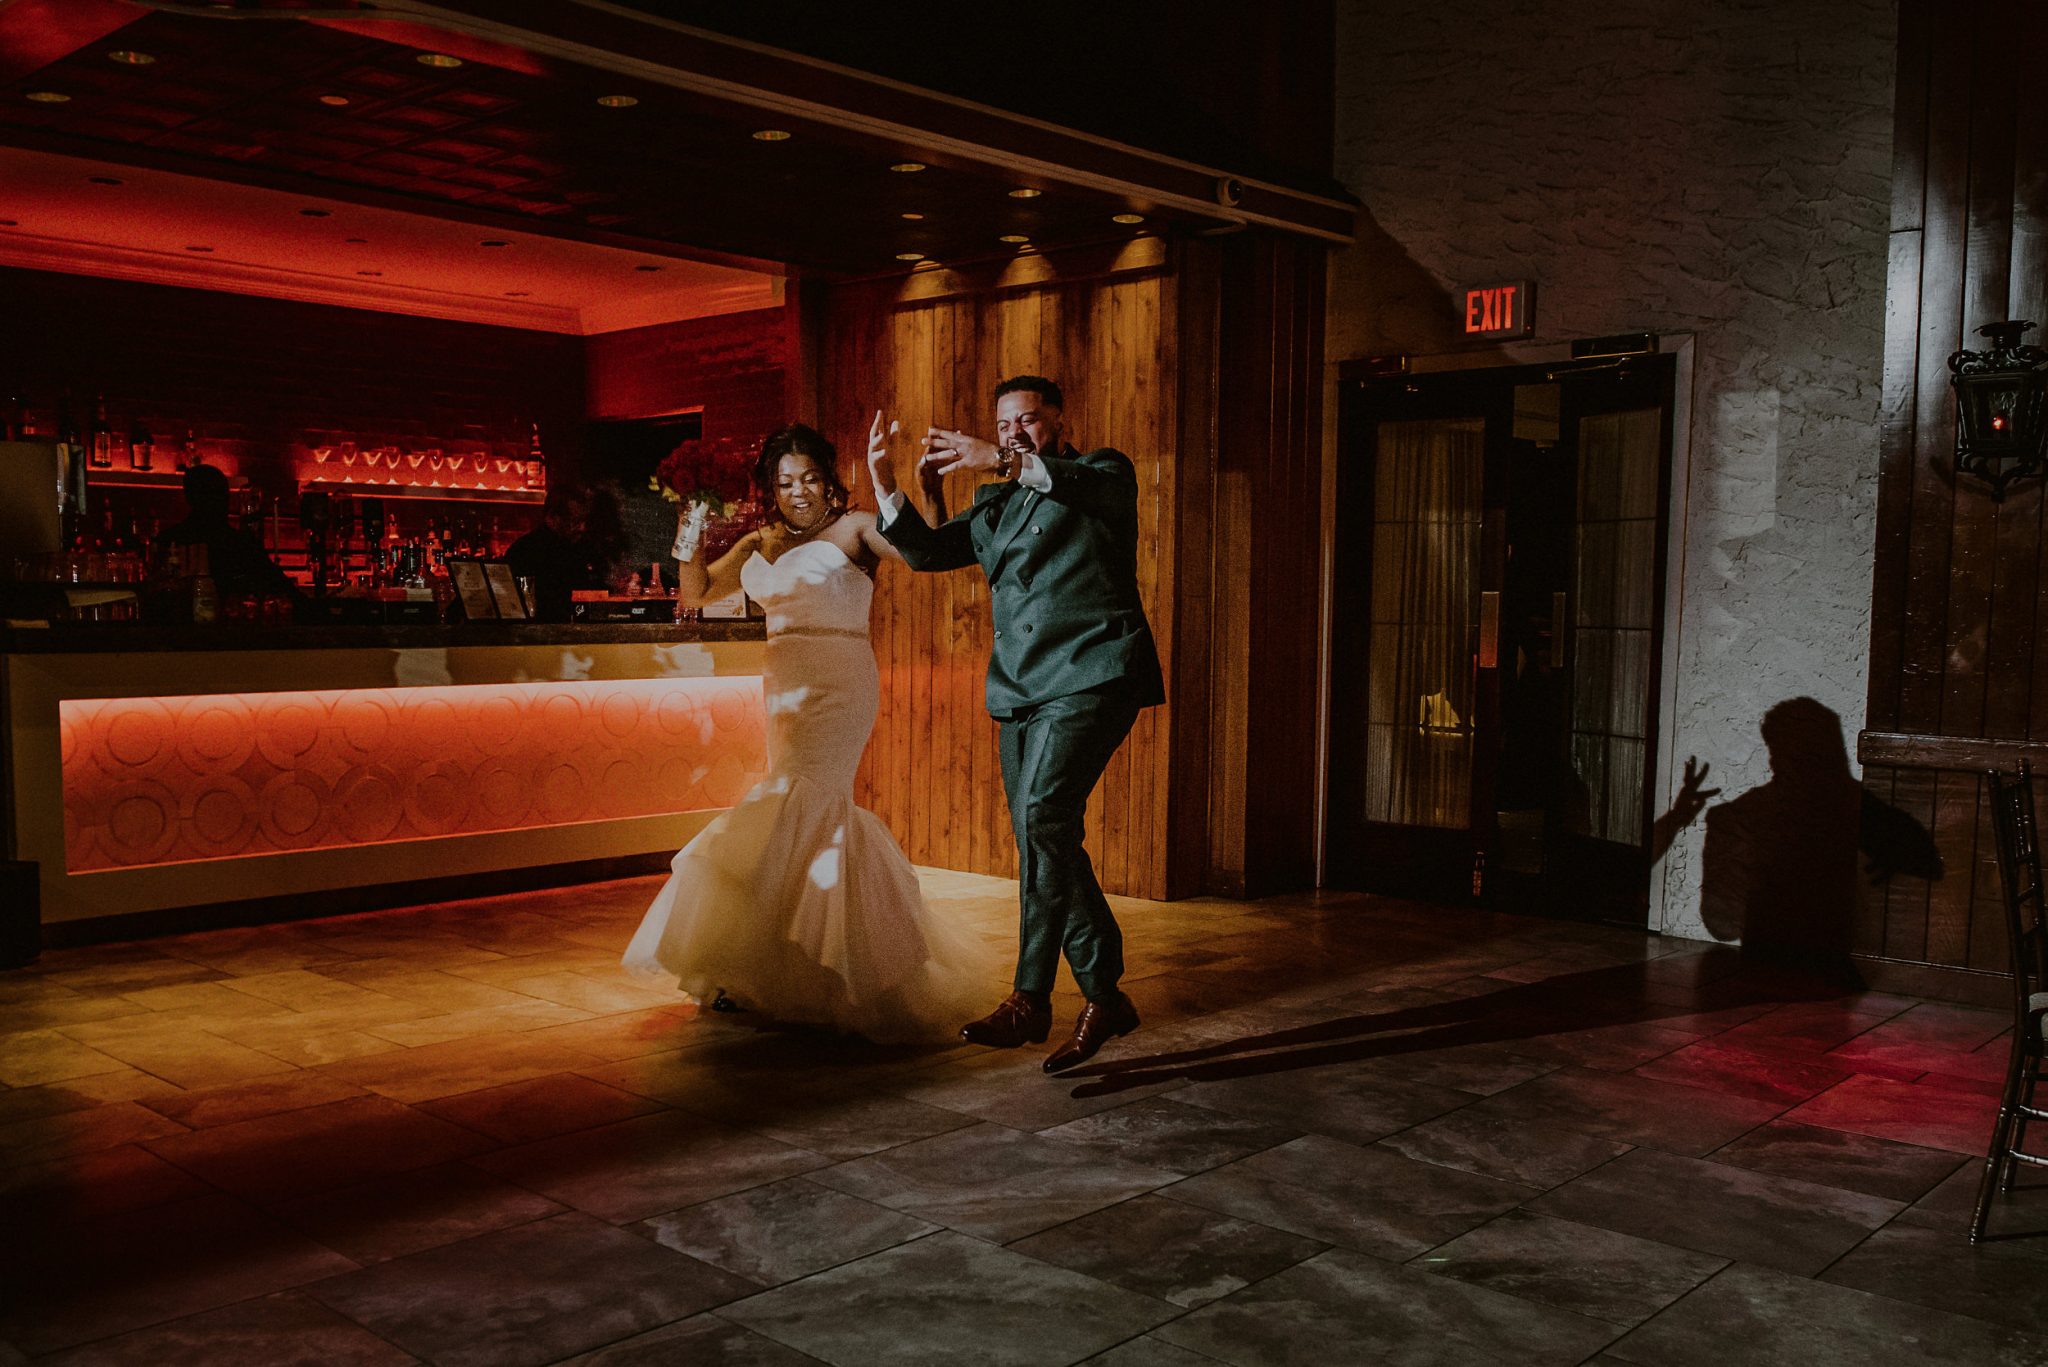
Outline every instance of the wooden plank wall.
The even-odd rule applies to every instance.
[[[1314,885],[1316,869],[1320,599],[1324,250],[1320,245],[1267,234],[1241,234],[1189,267],[1215,271],[1219,344],[1216,349],[1214,495],[1208,508],[1209,562],[1211,733],[1209,740],[1210,887],[1234,895],[1257,896]]]
[[[1178,424],[1177,283],[1160,244],[1134,244],[1113,258],[1081,252],[982,279],[925,271],[907,281],[854,283],[831,288],[824,302],[818,367],[821,416],[861,507],[874,505],[860,458],[872,412],[880,407],[914,435],[935,424],[991,435],[994,384],[1020,371],[1048,375],[1065,388],[1069,438],[1081,447],[1111,445],[1133,458],[1141,483],[1141,589],[1170,679],[1173,675]],[[881,713],[861,773],[859,800],[886,821],[914,863],[1012,877],[1017,866],[997,761],[996,729],[984,710],[983,681],[991,642],[987,587],[978,570],[922,575],[885,563],[878,578],[874,630],[882,677]],[[1171,705],[1147,710],[1109,768],[1088,813],[1088,846],[1104,889],[1114,894],[1163,897],[1191,890],[1169,870],[1170,748],[1175,716]],[[973,481],[959,475],[947,492],[955,511],[972,499]],[[898,450],[898,473],[908,479],[913,441]]]
[[[2002,504],[1951,476],[1954,419],[1945,359],[1960,346],[1978,347],[1977,326],[2009,317],[2034,319],[2048,329],[2048,103],[2038,90],[2038,72],[2048,57],[2048,7],[2030,0],[1902,0],[1897,73],[1895,155],[1867,730],[1921,735],[2048,740],[2048,612],[2044,612],[2044,502],[2039,485],[2013,491]],[[1866,899],[1857,952],[1889,960],[1991,971],[2003,969],[2005,952],[1997,879],[1980,782],[1973,774],[1869,765],[1863,779],[1871,795],[1901,808],[1933,833],[1947,870],[1938,881],[1898,878]]]

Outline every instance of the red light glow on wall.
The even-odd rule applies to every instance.
[[[709,677],[696,679],[551,682],[67,701],[59,707],[68,872],[74,873],[524,829],[725,808],[737,801],[766,768],[763,704],[759,677]]]

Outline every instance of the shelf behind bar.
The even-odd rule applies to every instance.
[[[537,505],[545,502],[545,490],[510,490],[452,487],[397,485],[320,480],[300,481],[301,492],[316,491],[348,494],[353,497],[428,499]]]
[[[181,470],[151,470],[89,469],[86,474],[87,487],[118,487],[162,489],[172,491],[181,490],[184,476]]]

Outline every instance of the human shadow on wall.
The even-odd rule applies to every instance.
[[[1946,870],[1931,834],[1909,814],[1874,797],[1850,771],[1840,716],[1814,698],[1797,696],[1767,710],[1759,727],[1769,756],[1770,779],[1738,796],[1708,809],[1702,858],[1701,915],[1705,928],[1719,941],[1740,941],[1745,956],[1854,979],[1850,956],[1861,897],[1858,863],[1873,886],[1900,875],[1938,881]]]

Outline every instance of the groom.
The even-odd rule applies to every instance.
[[[1079,453],[1063,440],[1063,395],[1054,381],[1025,374],[996,386],[996,442],[934,426],[923,440],[921,480],[963,470],[995,475],[963,513],[933,528],[897,489],[878,418],[869,453],[882,532],[915,571],[946,571],[979,563],[990,584],[994,637],[986,688],[987,709],[999,725],[1000,761],[1018,852],[1022,925],[1014,992],[989,1015],[962,1028],[968,1042],[1005,1048],[1046,1041],[1050,1031],[1050,992],[1063,954],[1086,1000],[1070,1039],[1044,1061],[1048,1073],[1075,1066],[1140,1024],[1135,1008],[1118,986],[1123,969],[1121,934],[1082,846],[1086,800],[1141,710],[1165,701],[1160,666],[1137,588],[1138,482],[1130,459],[1108,448]]]

